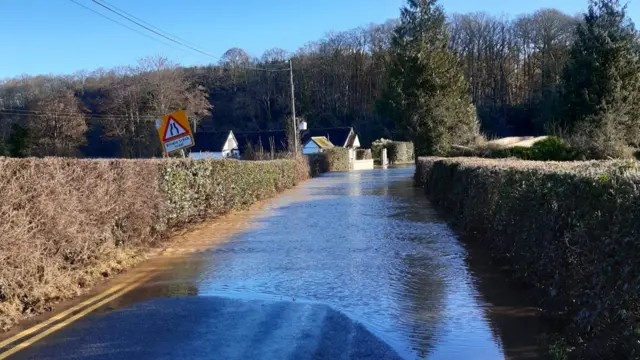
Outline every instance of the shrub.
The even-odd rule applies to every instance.
[[[41,312],[58,300],[70,297],[104,277],[123,270],[137,260],[145,251],[170,235],[172,230],[237,209],[243,209],[257,201],[271,196],[307,178],[310,171],[309,163],[302,158],[259,162],[228,160],[85,160],[56,158],[38,159],[20,159],[0,158],[0,196],[3,200],[0,204],[0,328],[5,330],[23,315]]]
[[[28,156],[30,144],[30,135],[28,129],[17,124],[12,124],[10,134],[7,140],[7,154],[12,157],[24,157]]]
[[[483,146],[476,148],[456,148],[447,155],[451,157],[468,156],[472,156],[488,158],[510,158],[512,157],[524,160],[539,161],[573,161],[581,158],[580,152],[572,147],[561,139],[553,136],[550,136],[545,139],[535,143],[530,147],[523,147],[517,146],[506,148]]]
[[[388,144],[388,155],[390,163],[409,162],[413,160],[413,144],[409,142],[402,142],[394,141]]]
[[[382,156],[382,149],[387,149],[387,155],[390,162],[408,162],[413,161],[414,157],[414,144],[411,142],[401,142],[384,139],[380,139],[373,142],[371,150],[372,150],[372,158],[380,160]]]
[[[371,149],[357,149],[356,152],[356,160],[368,160],[372,159],[372,153]]]
[[[393,142],[392,141],[387,139],[382,138],[373,142],[371,146],[372,156],[375,159],[381,159],[382,155],[382,149],[387,148],[389,143]]]
[[[570,144],[574,147],[579,155],[585,159],[629,159],[633,158],[633,150],[627,144],[624,138],[625,132],[612,122],[605,122],[605,124],[599,127],[588,124],[581,124],[573,133],[569,139]]]
[[[349,158],[349,149],[345,148],[335,147],[324,151],[327,167],[326,166],[327,171],[336,172],[343,171],[347,171],[350,169]]]
[[[598,162],[533,162],[462,158],[451,159],[420,158],[416,170],[416,182],[422,185],[434,205],[450,215],[463,234],[476,241],[483,242],[497,260],[509,266],[516,277],[532,286],[534,295],[549,316],[560,319],[561,331],[566,342],[577,350],[571,355],[580,358],[633,358],[640,350],[637,340],[640,284],[637,280],[640,276],[637,259],[640,254],[640,206],[640,170],[635,162],[616,161]]]
[[[315,153],[313,154],[304,155],[308,164],[309,170],[309,176],[312,177],[318,176],[320,174],[328,171],[328,166],[325,153]]]
[[[545,139],[535,143],[529,149],[529,160],[546,161],[570,161],[578,159],[577,152],[561,139],[557,137],[551,136]]]

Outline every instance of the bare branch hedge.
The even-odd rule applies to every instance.
[[[417,163],[415,182],[423,186],[433,204],[449,215],[462,233],[472,241],[481,241],[489,248],[496,259],[510,267],[517,278],[531,285],[533,294],[539,301],[546,314],[559,323],[559,332],[575,358],[636,358],[640,353],[638,338],[640,327],[640,175],[637,163],[621,161],[555,163],[467,158],[420,158]]]
[[[305,158],[255,162],[226,160],[87,160],[57,158],[35,159],[18,159],[0,158],[0,312],[0,329],[7,329],[23,316],[46,311],[54,302],[76,295],[101,279],[124,270],[140,259],[146,250],[168,237],[173,230],[238,209],[242,209],[258,201],[272,196],[308,178],[310,174],[309,163]]]

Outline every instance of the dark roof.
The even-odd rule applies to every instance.
[[[224,146],[229,136],[230,131],[206,132],[201,131],[194,134],[195,146],[190,150],[193,152],[222,152]]]
[[[348,138],[352,130],[352,127],[336,127],[334,128],[329,128],[311,129],[307,130],[302,133],[302,144],[307,143],[311,137],[319,137],[323,136],[327,138],[333,144],[338,147],[344,147],[348,140],[354,141]]]
[[[275,152],[282,152],[287,150],[287,135],[285,130],[274,130],[272,131],[244,132],[235,134],[236,139],[241,152],[244,152],[248,145],[250,144],[253,150],[257,151],[261,146],[264,152],[270,152],[271,148],[271,140],[272,138]]]

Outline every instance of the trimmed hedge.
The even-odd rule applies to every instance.
[[[392,163],[399,163],[414,162],[414,144],[411,142],[404,142],[388,140],[383,138],[373,142],[371,147],[373,159],[381,160],[382,154],[382,149],[387,149],[388,160]]]
[[[409,142],[405,142],[393,141],[387,145],[389,162],[394,163],[401,163],[412,162],[414,159],[414,150],[413,143]]]
[[[310,173],[309,172],[310,177],[315,177],[324,172],[328,172],[328,165],[326,159],[325,153],[316,153],[305,155],[308,164]]]
[[[349,171],[350,167],[349,160],[349,149],[338,147],[328,149],[323,152],[327,165],[326,167],[327,171],[336,172],[345,171]]]
[[[559,321],[563,342],[573,358],[634,358],[639,356],[640,305],[640,173],[637,163],[616,161],[555,163],[465,158],[448,159],[438,158],[419,158],[416,170],[416,182],[422,186],[435,206],[452,216],[455,225],[469,238],[485,243],[497,260],[510,266],[515,277],[531,285],[535,296],[547,314]]]
[[[371,149],[357,149],[356,152],[356,160],[370,160],[373,158]]]
[[[103,278],[122,271],[143,257],[145,251],[170,235],[173,230],[238,209],[243,209],[258,201],[272,196],[308,178],[311,171],[308,161],[304,158],[258,162],[230,160],[86,160],[55,158],[39,159],[0,159],[0,228],[0,329],[7,329],[23,316],[42,312],[59,300],[71,297]]]

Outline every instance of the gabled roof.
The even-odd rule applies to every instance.
[[[323,136],[320,137],[312,137],[311,136],[310,141],[315,143],[320,149],[328,149],[336,147],[325,137]]]
[[[313,137],[325,137],[332,143],[336,146],[341,147],[349,146],[348,142],[355,132],[354,132],[352,127],[336,127],[334,128],[328,128],[310,129],[302,133],[302,143],[306,143]]]
[[[354,130],[353,132],[351,132],[349,136],[345,146],[348,147],[354,147],[355,140],[358,138],[358,135],[357,135]],[[358,141],[358,143],[358,148],[360,145]]]
[[[195,146],[190,150],[193,152],[222,152],[226,142],[230,134],[234,134],[230,131],[208,132],[199,131],[194,134]]]
[[[285,130],[272,130],[270,131],[244,132],[234,133],[240,151],[244,153],[249,143],[255,152],[261,146],[264,152],[271,152],[271,139],[273,139],[274,151],[279,152],[287,151],[288,147],[287,134]],[[352,127],[337,127],[333,128],[310,129],[301,132],[301,144],[306,144],[313,138],[317,137],[326,138],[327,141],[334,146],[343,147],[352,145],[356,135]],[[226,132],[200,132],[196,134],[196,145],[192,151],[212,151],[221,152],[227,137],[221,139]],[[218,148],[221,150],[209,150],[212,148]],[[219,133],[218,138],[213,135]],[[208,150],[199,150],[203,148]]]
[[[273,131],[245,132],[236,134],[236,139],[241,152],[244,152],[250,143],[253,150],[257,151],[261,146],[264,152],[271,152],[271,139],[273,139],[274,152],[282,152],[287,150],[288,141],[287,140],[287,135],[285,130],[275,130]]]

